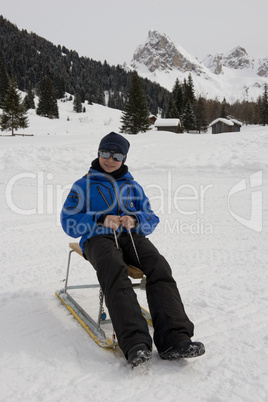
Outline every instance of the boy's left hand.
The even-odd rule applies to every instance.
[[[125,227],[125,229],[129,231],[130,230],[136,226],[136,219],[134,217],[126,215],[125,215],[120,218],[120,221],[123,227]]]

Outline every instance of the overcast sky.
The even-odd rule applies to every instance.
[[[76,50],[80,56],[85,56],[102,61],[106,60],[110,64],[122,64],[130,61],[136,48],[146,41],[150,28],[166,34],[175,43],[180,45],[188,52],[201,60],[208,54],[219,52],[225,53],[239,45],[243,46],[248,54],[256,58],[263,58],[268,56],[268,27],[267,23],[268,9],[268,0],[262,0],[129,0],[26,0],[6,0],[1,3],[1,12],[4,18],[17,25],[18,29],[25,29],[29,32],[33,32],[47,39],[56,45],[64,45],[69,49]]]

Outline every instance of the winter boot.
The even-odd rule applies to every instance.
[[[130,365],[132,369],[142,364],[151,359],[152,355],[152,351],[148,348],[146,344],[141,343],[134,346],[129,350],[128,355],[128,362]]]
[[[184,340],[186,341],[182,341],[177,345],[160,354],[160,358],[167,360],[167,359],[171,360],[181,358],[191,358],[200,356],[204,354],[205,352],[205,346],[200,342],[193,342],[190,340]]]

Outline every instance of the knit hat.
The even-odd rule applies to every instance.
[[[130,145],[130,144],[127,139],[126,139],[121,135],[114,132],[110,133],[104,137],[102,139],[99,145],[98,151],[103,150],[116,152],[121,153],[124,155],[127,155]]]

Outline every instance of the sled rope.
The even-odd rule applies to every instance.
[[[131,230],[128,230],[129,236],[130,236],[134,251],[138,262],[140,266],[141,269],[142,267],[138,254],[134,240],[132,235]],[[115,230],[113,230],[114,237],[115,239],[115,243],[118,250],[119,248],[118,240],[117,238]]]
[[[115,243],[118,250],[119,248],[118,239],[117,238],[115,230],[113,230],[115,241]]]
[[[130,229],[129,232],[129,233],[131,240],[135,253],[137,260],[140,266],[141,269],[142,267],[138,254],[135,244],[131,231]]]

